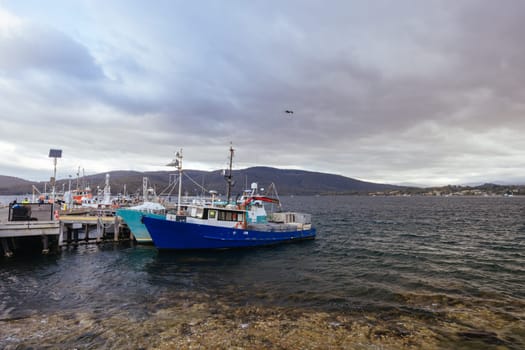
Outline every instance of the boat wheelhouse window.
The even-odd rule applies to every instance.
[[[203,219],[202,218],[204,213],[203,208],[196,207],[192,207],[190,212],[190,216],[197,218]]]
[[[217,211],[216,213],[216,210],[209,210],[208,213],[208,218],[213,219],[215,219]]]
[[[237,221],[238,217],[238,216],[237,212],[227,211],[218,211],[218,220],[223,221]]]

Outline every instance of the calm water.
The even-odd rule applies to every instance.
[[[143,331],[148,322],[159,325],[159,312],[193,304],[192,298],[206,305],[204,312],[213,317],[215,302],[233,308],[296,310],[345,321],[331,322],[332,326],[354,322],[345,331],[351,333],[359,325],[385,328],[402,339],[412,335],[430,348],[525,349],[525,197],[499,198],[458,197],[438,198],[416,197],[295,197],[283,199],[286,209],[311,212],[319,234],[315,241],[251,250],[202,253],[159,253],[152,247],[108,244],[65,249],[57,256],[20,256],[0,261],[0,348],[22,344],[29,347],[39,343],[37,333],[51,346],[60,340],[66,347],[100,347],[96,340],[105,333],[101,329],[98,336],[68,335],[53,327],[70,330],[87,317],[93,325],[118,316],[131,321],[126,323],[126,332],[145,331],[141,339],[154,336],[156,330]],[[103,343],[110,348],[122,346],[140,347],[131,337],[127,342]],[[370,348],[385,338],[370,336]],[[397,343],[383,348],[410,347],[405,343]],[[147,343],[141,347],[162,347],[162,343]],[[57,323],[46,329],[41,323]]]

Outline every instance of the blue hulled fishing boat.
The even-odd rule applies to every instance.
[[[180,205],[180,181],[179,185],[179,203],[176,214],[168,214],[164,217],[156,217],[146,214],[142,219],[157,249],[222,249],[263,246],[311,239],[315,239],[316,231],[311,222],[311,218],[309,214],[294,212],[267,212],[265,205],[280,206],[280,199],[258,194],[257,183],[252,184],[251,190],[247,192],[237,201],[231,202],[230,198],[232,178],[231,166],[234,149],[230,147],[230,171],[226,179],[228,183],[227,204],[215,202],[215,201],[190,204],[183,209]],[[182,174],[182,149],[178,154],[174,163]]]

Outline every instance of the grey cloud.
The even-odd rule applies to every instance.
[[[217,129],[206,125],[222,125],[255,128],[266,136],[280,136],[288,131],[277,129],[281,124],[280,111],[284,108],[297,108],[303,129],[319,129],[335,144],[343,137],[367,137],[385,129],[394,134],[431,119],[446,127],[477,128],[502,126],[493,116],[501,108],[512,109],[515,102],[499,98],[507,93],[507,77],[515,85],[519,79],[509,74],[499,75],[493,52],[519,52],[518,36],[515,23],[520,16],[514,15],[510,22],[505,15],[494,23],[500,33],[509,32],[505,40],[513,45],[501,43],[490,32],[493,28],[482,23],[491,23],[490,15],[494,10],[513,11],[512,7],[500,9],[485,2],[467,2],[462,5],[445,6],[443,2],[435,1],[414,7],[413,2],[390,3],[382,2],[369,8],[363,5],[343,7],[318,6],[309,2],[306,7],[317,12],[299,11],[292,6],[285,5],[269,10],[270,6],[241,7],[229,17],[222,27],[217,25],[220,17],[204,11],[197,22],[205,27],[205,33],[197,32],[193,43],[187,46],[195,57],[195,62],[185,62],[183,76],[169,78],[162,82],[171,93],[152,101],[148,108],[154,109],[154,103],[164,104],[158,110],[166,115],[166,122],[190,131],[217,133]],[[367,39],[373,35],[377,41],[392,42],[383,51],[393,56],[378,57],[386,62],[391,61],[386,70],[375,62],[366,62]],[[414,68],[427,66],[428,52],[434,52],[444,60],[444,67],[432,74],[421,74]],[[414,71],[408,76],[390,75],[388,69],[396,69],[396,64],[406,72]],[[421,29],[422,22],[414,20],[422,14],[435,28]],[[476,96],[484,86],[489,92],[487,105]],[[489,36],[492,47],[483,48],[479,40]],[[376,8],[388,9],[389,15],[374,13]],[[412,56],[408,63],[395,60]],[[304,130],[296,129],[294,135],[304,135]],[[515,112],[504,114],[517,116],[519,109]],[[256,17],[258,11],[264,12],[260,18]],[[470,14],[478,20],[468,20]],[[185,25],[191,26],[191,17]],[[485,113],[492,108],[494,113]]]
[[[0,69],[10,75],[26,71],[41,71],[72,78],[94,80],[103,78],[104,75],[99,66],[95,63],[93,58],[85,47],[58,31],[41,26],[25,26],[17,30],[12,30],[9,35],[0,36],[0,52],[5,53],[0,56]]]
[[[0,58],[0,69],[24,71],[35,67],[60,79],[37,87],[38,107],[51,101],[57,106],[62,98],[50,91],[68,91],[61,111],[65,121],[70,107],[93,108],[94,117],[82,120],[86,115],[77,113],[69,124],[96,126],[110,124],[130,139],[114,147],[147,152],[156,156],[170,147],[185,147],[195,150],[196,161],[213,161],[213,148],[233,141],[247,157],[239,160],[249,165],[258,164],[322,169],[366,179],[378,179],[406,177],[424,179],[430,174],[466,176],[461,164],[468,164],[471,174],[488,166],[482,157],[489,154],[496,167],[504,164],[522,144],[512,137],[525,127],[524,111],[525,48],[521,42],[525,5],[513,0],[504,5],[487,1],[463,1],[459,3],[440,1],[385,1],[368,1],[323,3],[313,1],[276,3],[163,3],[162,13],[153,8],[137,13],[130,11],[121,16],[121,9],[106,5],[99,22],[111,27],[113,18],[120,31],[131,42],[127,48],[110,36],[100,39],[107,46],[100,62],[93,60],[94,50],[56,33],[47,35],[47,48],[60,47],[60,58],[51,51],[39,56],[28,55],[30,45],[3,41],[1,49],[10,48],[20,60]],[[105,147],[111,147],[111,136],[100,137]],[[21,91],[27,82],[22,77],[18,82]],[[294,109],[293,116],[284,115],[284,109]],[[73,82],[67,79],[69,75],[83,78]],[[134,146],[133,140],[143,141],[143,147]],[[80,63],[82,67],[68,66],[73,61]],[[499,132],[506,136],[495,142]],[[53,110],[39,115],[52,115]]]

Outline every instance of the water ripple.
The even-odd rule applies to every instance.
[[[0,264],[0,321],[31,317],[43,312],[88,312],[97,320],[124,313],[139,320],[149,320],[161,310],[192,305],[191,295],[238,305],[261,305],[267,307],[299,308],[359,315],[372,311],[382,323],[395,318],[394,329],[403,317],[413,317],[437,334],[436,323],[470,325],[454,334],[447,333],[447,340],[470,341],[477,334],[488,342],[498,338],[483,332],[463,319],[468,314],[479,324],[490,326],[497,320],[505,331],[505,344],[512,346],[512,334],[520,343],[521,335],[508,331],[517,324],[523,326],[525,290],[525,227],[523,217],[525,198],[452,198],[310,197],[282,198],[287,209],[312,212],[319,235],[315,241],[252,250],[188,253],[158,253],[154,248],[114,245],[86,246],[65,250],[59,256],[5,259]],[[81,333],[73,343],[99,345],[100,330]]]

